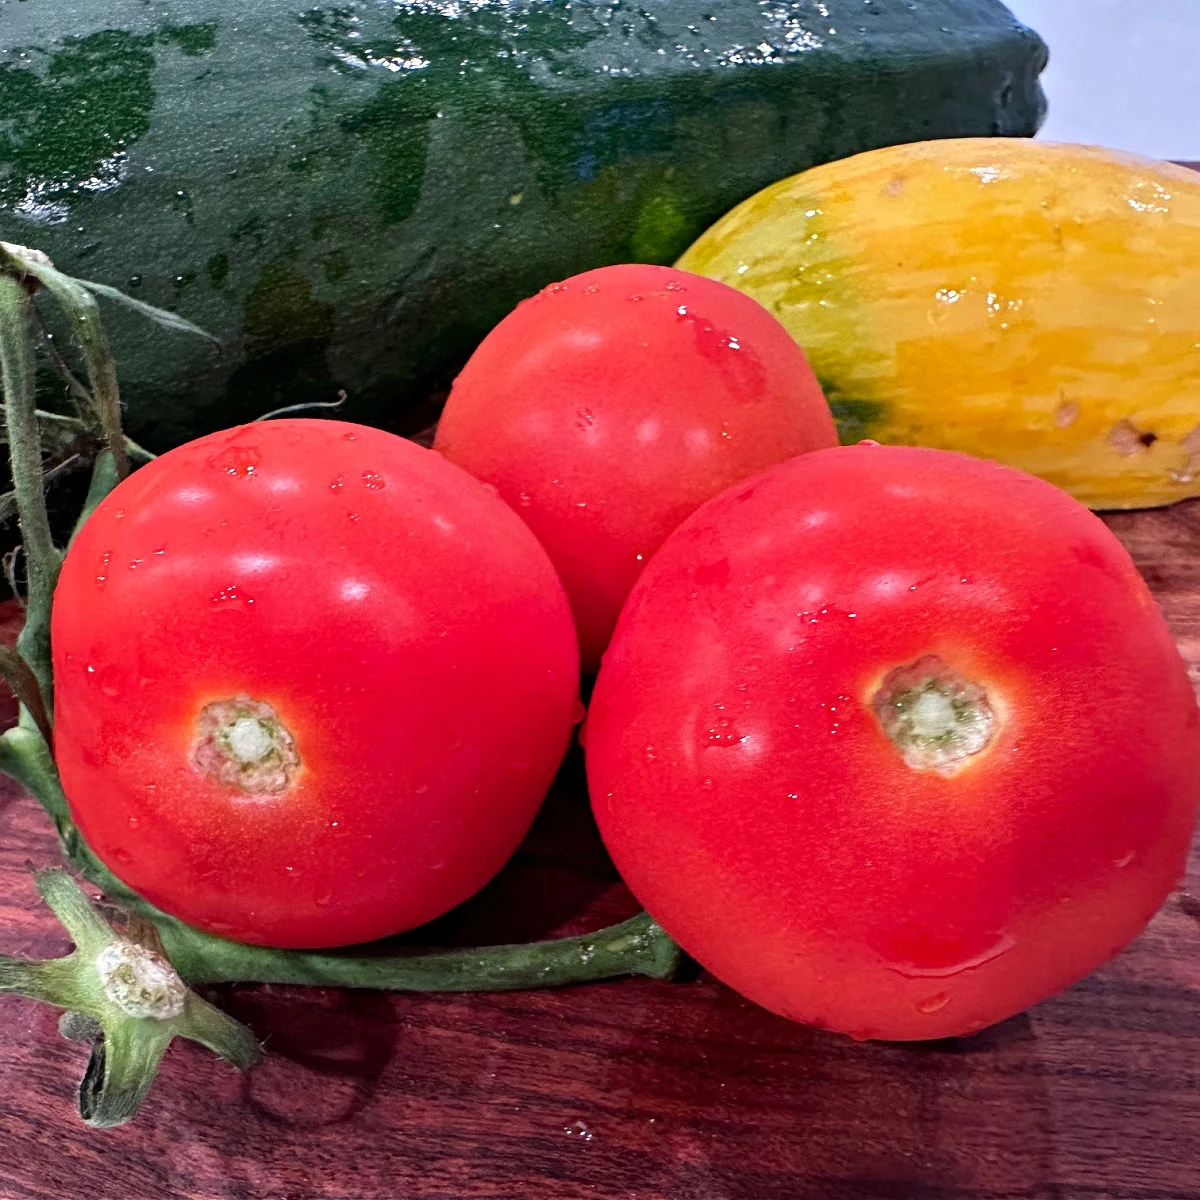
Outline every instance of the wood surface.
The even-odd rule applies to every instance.
[[[1132,947],[1092,977],[1030,1012],[972,1038],[921,1045],[863,1044],[790,1024],[755,1008],[696,970],[675,984],[628,980],[542,993],[428,997],[266,987],[219,988],[212,996],[256,1030],[269,1058],[245,1078],[192,1044],[174,1044],[142,1114],[123,1130],[91,1132],[73,1114],[84,1050],[59,1038],[53,1012],[15,997],[0,996],[0,1196],[7,1200],[260,1200],[411,1198],[469,1200],[1200,1200],[1200,855],[1194,854],[1190,878]],[[453,942],[516,940],[595,927],[635,911],[589,823],[578,757],[574,757],[517,859],[483,896],[444,920],[427,937]],[[1200,685],[1200,506],[1200,502],[1109,518],[1152,586]],[[10,785],[0,791],[0,950],[39,957],[66,952],[66,940],[36,898],[26,863],[51,864],[57,849],[39,809]]]

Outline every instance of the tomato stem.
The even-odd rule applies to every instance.
[[[681,951],[646,913],[596,932],[526,944],[444,949],[399,948],[349,952],[316,952],[280,950],[223,942],[176,923],[163,929],[164,943],[183,977],[194,984],[238,981],[429,992],[473,992],[535,989],[582,983],[633,973],[668,980],[677,968]]]
[[[646,913],[593,933],[526,944],[444,949],[390,948],[383,944],[364,949],[324,951],[285,950],[234,943],[197,930],[158,910],[116,878],[92,852],[71,821],[55,765],[45,742],[34,728],[21,725],[0,737],[0,769],[26,786],[54,820],[67,861],[115,902],[148,918],[159,932],[168,957],[188,984],[231,982],[292,984],[370,989],[439,992],[505,991],[562,986],[627,975],[641,975],[664,980],[673,977],[681,955],[678,946]]]
[[[37,680],[46,711],[51,711],[52,691],[49,633],[51,601],[62,559],[53,541],[44,497],[41,443],[36,414],[35,391],[34,331],[32,299],[22,279],[8,272],[0,272],[0,379],[2,383],[13,486],[28,565],[26,620],[17,645]]]
[[[58,303],[69,320],[76,339],[82,351],[87,374],[92,412],[121,478],[129,469],[120,418],[120,400],[115,366],[100,319],[98,301],[83,283],[55,269],[49,259],[39,251],[6,243],[1,246],[3,264],[10,274],[23,280],[29,276],[45,287]],[[30,345],[31,353],[36,333],[31,304]]]

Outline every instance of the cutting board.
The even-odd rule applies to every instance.
[[[267,1047],[268,1058],[245,1078],[192,1044],[175,1043],[141,1115],[127,1128],[101,1133],[81,1126],[73,1109],[85,1051],[59,1038],[53,1012],[15,997],[0,997],[0,1196],[7,1200],[266,1200],[586,1200],[1200,1200],[1200,855],[1194,854],[1189,877],[1135,944],[1092,977],[1031,1011],[971,1038],[916,1045],[867,1044],[799,1027],[757,1009],[693,967],[673,984],[629,979],[556,991],[501,995],[423,996],[275,987],[218,988],[212,997],[252,1027]],[[518,940],[593,929],[636,911],[615,875],[588,816],[578,755],[568,761],[534,831],[508,869],[479,897],[423,935],[450,944]],[[1108,518],[1146,576],[1200,685],[1200,500],[1167,509]],[[0,950],[34,956],[62,954],[68,943],[36,897],[27,864],[55,863],[56,845],[41,811],[13,785],[0,789]]]

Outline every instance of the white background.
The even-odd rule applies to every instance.
[[[1200,0],[1004,0],[1019,20],[1035,29],[1050,46],[1050,64],[1042,80],[1049,100],[1049,114],[1040,136],[1047,139],[1093,143],[1163,158],[1200,160]]]

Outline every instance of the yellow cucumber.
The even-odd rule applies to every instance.
[[[838,418],[842,439],[929,445],[995,459],[1040,475],[1094,508],[1150,507],[1200,494],[1200,175],[1185,168],[1099,148],[1003,138],[935,140],[872,151],[795,175],[757,193],[725,216],[690,247],[677,265],[738,287],[774,311],[806,351]]]

